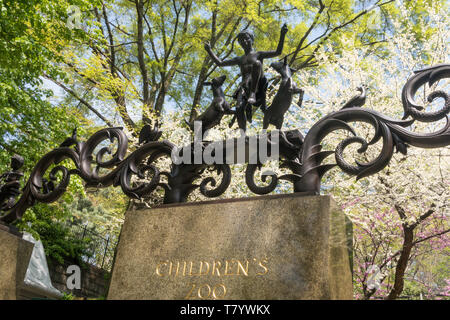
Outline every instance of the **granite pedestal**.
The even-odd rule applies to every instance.
[[[127,212],[116,255],[109,292],[108,299],[312,299],[352,299],[351,251],[351,226],[330,196],[310,196],[290,194],[173,205],[166,205],[151,209],[132,210]]]
[[[4,225],[0,225],[0,300],[15,300],[19,298],[21,289],[33,250],[34,244],[22,239],[21,234],[17,233],[12,229]]]

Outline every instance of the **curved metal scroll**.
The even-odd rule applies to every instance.
[[[373,110],[360,108],[361,102],[347,103],[344,108],[326,116],[313,125],[304,139],[298,130],[279,132],[279,140],[274,139],[276,131],[257,136],[257,147],[252,149],[250,141],[256,138],[244,136],[243,145],[245,156],[244,162],[248,163],[244,178],[250,190],[258,195],[273,192],[281,180],[291,181],[295,192],[319,193],[321,178],[327,171],[337,166],[343,171],[360,179],[379,172],[389,163],[395,150],[405,154],[409,145],[424,148],[437,148],[450,145],[450,99],[447,93],[440,90],[429,93],[428,102],[442,97],[444,104],[438,111],[428,112],[413,99],[420,87],[427,83],[431,86],[443,78],[450,78],[450,65],[442,64],[415,72],[403,88],[402,97],[404,116],[402,120],[393,119]],[[230,163],[237,162],[221,156],[212,163],[171,163],[170,170],[162,171],[158,166],[158,160],[163,157],[171,157],[176,146],[168,141],[157,141],[161,135],[157,123],[154,127],[146,126],[142,129],[140,140],[141,146],[126,157],[128,140],[121,128],[109,128],[100,130],[85,142],[77,142],[76,131],[59,147],[43,156],[35,166],[27,182],[21,192],[19,180],[22,174],[19,170],[23,163],[22,157],[14,156],[11,163],[12,171],[0,176],[4,183],[0,185],[0,212],[4,213],[0,220],[9,223],[21,218],[26,209],[34,205],[36,201],[49,203],[55,201],[65,192],[72,174],[78,174],[88,187],[119,186],[128,197],[139,199],[147,197],[159,186],[164,190],[164,203],[185,202],[191,192],[198,188],[205,197],[218,197],[226,191],[231,182]],[[261,147],[272,148],[277,147],[279,151],[278,158],[282,167],[289,169],[291,173],[278,176],[274,173],[262,177],[265,186],[257,185],[255,175],[262,164],[259,160],[255,163],[250,161],[251,156]],[[381,140],[382,146],[379,155],[371,162],[350,164],[343,158],[344,150],[351,144],[358,144],[360,153]],[[446,125],[437,132],[422,134],[405,129],[415,122],[435,122],[446,118]],[[341,129],[348,131],[352,136],[343,139],[333,151],[323,151],[321,143],[327,135]],[[369,142],[358,136],[350,125],[351,122],[364,122],[373,127],[375,134]],[[201,142],[201,150],[223,148],[223,155],[238,148],[237,138],[230,144],[222,142]],[[211,175],[204,177],[205,172],[215,172],[221,177],[219,184]],[[71,170],[60,163],[67,158],[75,165]],[[116,145],[114,155],[112,149],[101,145],[108,140]],[[335,163],[324,164],[323,159],[335,154]],[[195,147],[192,143],[186,150],[193,160]],[[200,184],[193,183],[201,178]],[[19,201],[14,201],[20,195]],[[43,177],[48,173],[48,178]]]
[[[429,103],[437,98],[444,98],[444,106],[436,112],[425,112],[423,107],[417,104],[413,98],[420,87],[427,83],[431,86],[441,79],[450,78],[450,65],[443,64],[414,72],[414,76],[409,79],[403,89],[402,100],[405,114],[402,120],[393,119],[375,111],[356,107],[347,108],[330,114],[320,120],[309,130],[304,142],[302,155],[303,165],[294,172],[302,176],[300,180],[294,183],[294,191],[298,192],[305,191],[313,191],[318,193],[320,189],[320,180],[324,173],[337,165],[340,169],[349,174],[356,175],[358,179],[374,174],[386,167],[392,157],[394,149],[405,154],[407,149],[408,145],[424,148],[437,148],[450,145],[450,123],[448,114],[450,110],[450,102],[448,94],[442,91],[433,91],[428,97]],[[351,165],[344,160],[343,153],[345,148],[352,143],[357,143],[361,146],[358,152],[365,152],[368,146],[379,142],[382,138],[382,149],[378,156],[373,160],[367,163],[356,162],[356,165]],[[339,143],[334,152],[336,164],[322,164],[322,160],[326,157],[325,151],[321,151],[321,143],[328,134],[339,129],[347,130],[353,135]],[[445,118],[446,122],[445,126],[437,132],[421,134],[412,132],[405,129],[416,121],[427,122],[438,121]],[[369,123],[376,131],[371,141],[367,142],[362,138],[357,136],[349,123],[354,121]]]

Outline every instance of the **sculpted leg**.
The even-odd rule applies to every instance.
[[[236,110],[236,115],[238,123],[239,128],[245,131],[246,131],[246,124],[247,120],[245,107],[246,105],[245,103],[241,103],[241,104]]]
[[[243,91],[244,90],[240,89],[237,95],[237,100],[236,113],[235,113],[239,128],[245,131],[246,131],[246,123],[247,119],[246,116],[245,107],[247,104],[245,100],[244,102],[243,95]]]
[[[253,65],[252,70],[252,76],[250,86],[250,93],[247,101],[248,101],[249,104],[255,104],[256,102],[256,93],[259,82],[260,76],[261,78],[262,69],[262,65],[260,61],[258,61]]]
[[[262,78],[260,78],[256,94],[256,102],[255,106],[260,107],[261,111],[264,112],[266,111],[266,94],[268,86],[268,82],[263,73],[261,77]]]

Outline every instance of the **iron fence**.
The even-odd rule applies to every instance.
[[[114,255],[115,248],[118,242],[117,236],[111,233],[101,234],[96,231],[94,227],[89,227],[88,224],[81,224],[74,222],[67,223],[73,236],[81,240],[88,239],[87,246],[86,255],[81,257],[83,261],[87,263],[108,271],[111,271]]]

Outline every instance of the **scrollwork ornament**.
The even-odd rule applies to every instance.
[[[450,102],[448,93],[437,89],[427,96],[429,103],[442,98],[444,105],[436,111],[428,111],[414,100],[415,95],[422,85],[434,86],[439,80],[450,78],[450,65],[442,64],[417,71],[406,83],[402,92],[404,119],[393,119],[378,112],[363,107],[366,97],[365,90],[343,108],[324,117],[312,126],[305,137],[298,130],[265,132],[255,137],[245,136],[243,142],[246,164],[245,180],[250,190],[257,194],[267,194],[274,191],[281,180],[292,182],[294,192],[319,193],[322,176],[331,169],[337,167],[358,179],[375,174],[387,166],[395,151],[407,155],[407,149],[411,146],[422,148],[438,148],[450,145]],[[78,141],[76,129],[59,147],[46,154],[36,163],[24,187],[20,189],[22,159],[18,156],[13,157],[10,171],[0,176],[0,221],[10,223],[21,218],[25,211],[37,202],[51,203],[59,199],[69,185],[71,175],[76,174],[90,187],[120,186],[125,195],[135,199],[145,199],[160,186],[164,192],[164,204],[186,202],[190,194],[197,189],[205,197],[212,198],[223,195],[231,183],[232,173],[229,162],[224,158],[214,162],[186,163],[171,162],[169,169],[162,170],[159,159],[170,158],[177,146],[166,140],[159,141],[162,133],[157,122],[153,128],[149,123],[143,127],[137,148],[127,155],[128,139],[121,127],[103,129],[95,133],[85,142]],[[276,161],[291,172],[278,176],[273,172],[261,176],[264,185],[257,184],[254,178],[264,163],[259,160],[255,163],[250,161],[250,154],[256,150],[249,144],[252,139],[258,142],[257,150],[263,147],[267,150],[279,150]],[[350,145],[357,145],[360,154],[376,143],[381,143],[381,150],[373,160],[365,162],[354,160],[354,164],[348,162],[343,155]],[[415,121],[429,123],[443,120],[447,121],[441,129],[431,133],[416,133],[408,129]],[[330,133],[343,129],[350,134],[341,140],[333,150],[323,150],[323,141]],[[369,124],[375,133],[367,140],[357,135],[351,124],[355,122]],[[217,143],[225,156],[229,150],[234,152],[238,149],[236,137],[231,147],[223,141]],[[201,151],[214,146],[215,142],[202,141],[199,145]],[[194,143],[186,149],[190,159],[194,159]],[[73,162],[73,169],[63,164],[64,159]],[[333,154],[335,163],[323,161]],[[216,175],[221,180],[216,182]]]

